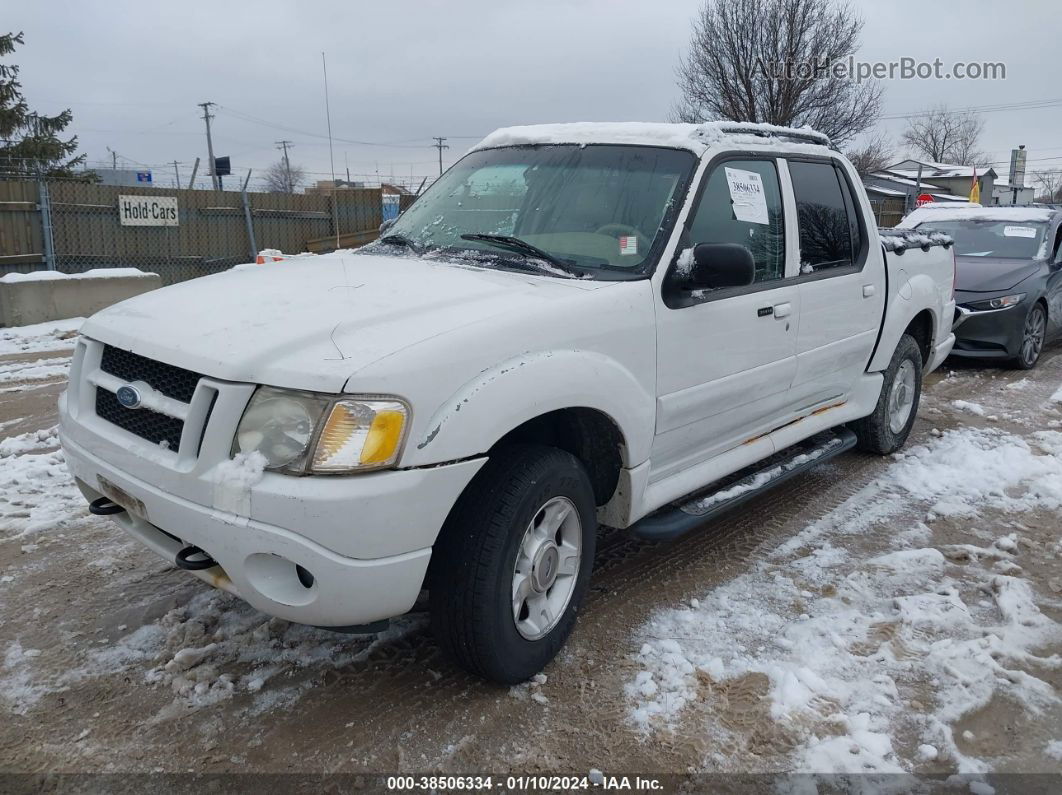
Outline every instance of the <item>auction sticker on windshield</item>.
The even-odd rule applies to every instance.
[[[769,224],[768,213],[763,183],[760,174],[750,171],[725,167],[725,172],[733,205],[735,220],[759,224]]]
[[[1035,238],[1037,233],[1036,229],[1032,227],[1020,226],[1008,226],[1010,225],[1004,227],[1004,236],[1012,237]]]

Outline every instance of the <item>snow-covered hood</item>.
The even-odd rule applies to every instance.
[[[566,279],[404,257],[343,253],[241,268],[150,292],[109,307],[90,318],[81,329],[84,335],[142,355],[221,379],[337,393],[354,373],[380,359],[456,329],[579,297],[612,283]]]
[[[956,289],[960,291],[975,292],[995,292],[1010,289],[1039,270],[1042,263],[1034,260],[969,256],[956,256]]]

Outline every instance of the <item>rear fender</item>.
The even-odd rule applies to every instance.
[[[945,306],[940,287],[931,276],[924,274],[909,276],[903,269],[890,273],[890,278],[898,281],[897,289],[891,292],[890,301],[885,311],[882,332],[877,347],[867,368],[868,372],[879,372],[887,368],[904,332],[918,314],[928,309],[932,317],[932,332],[931,349],[942,342],[948,335],[948,329],[951,313],[945,314]]]

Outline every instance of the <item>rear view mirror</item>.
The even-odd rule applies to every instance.
[[[754,282],[755,274],[755,265],[751,252],[743,245],[732,243],[702,243],[695,246],[693,254],[693,262],[688,285],[690,289],[716,289],[726,287],[748,286]]]

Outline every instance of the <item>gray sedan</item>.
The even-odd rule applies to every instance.
[[[956,311],[954,356],[1005,360],[1022,370],[1034,367],[1045,345],[1062,334],[1062,210],[1034,207],[953,208],[928,208],[917,210],[905,219],[902,226],[944,232],[954,238],[956,258]]]

